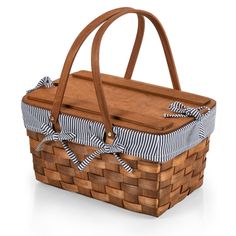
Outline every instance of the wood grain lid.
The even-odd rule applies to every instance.
[[[162,134],[171,132],[185,125],[193,120],[193,117],[174,119],[176,118],[169,118],[167,119],[163,117],[163,113],[170,113],[168,108],[170,103],[178,100],[188,106],[194,107],[203,106],[207,106],[211,108],[215,106],[215,101],[209,98],[189,93],[154,85],[132,80],[125,80],[119,77],[103,74],[102,75],[102,79],[106,98],[111,116],[112,116],[112,122],[114,125],[141,131],[158,134]],[[63,113],[101,122],[102,120],[98,105],[91,72],[85,71],[80,71],[70,75],[69,81],[66,90],[61,111]],[[29,93],[23,97],[23,101],[27,104],[51,110],[57,87],[59,80],[53,81],[56,86],[51,88],[40,88]]]

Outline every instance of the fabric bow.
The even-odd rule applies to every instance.
[[[43,123],[41,127],[41,131],[45,136],[41,142],[39,144],[36,150],[41,151],[44,143],[50,141],[59,141],[61,142],[64,149],[73,163],[77,166],[77,168],[81,171],[97,156],[104,153],[113,153],[113,154],[120,164],[130,173],[133,169],[124,161],[116,154],[124,151],[124,146],[118,143],[108,144],[105,143],[94,135],[91,137],[91,141],[97,146],[101,148],[97,150],[88,156],[80,163],[73,151],[68,147],[67,141],[72,141],[77,136],[73,133],[62,133],[64,132],[59,133],[55,132],[51,126],[47,124]]]
[[[185,105],[179,102],[174,102],[169,105],[169,109],[173,112],[178,113],[180,114],[164,114],[164,117],[169,118],[177,118],[190,117],[194,117],[195,119],[196,120],[200,122],[199,129],[199,137],[202,139],[206,138],[205,131],[202,122],[202,118],[203,114],[201,112],[202,110],[206,110],[209,112],[210,110],[211,109],[205,106],[197,107],[196,108],[192,107],[185,106]]]
[[[54,86],[53,81],[49,78],[51,77],[45,76],[47,77],[43,77],[38,83],[35,88],[28,90],[27,93],[28,93],[37,89],[43,87],[49,88]]]
[[[77,136],[73,133],[62,133],[64,132],[59,133],[55,132],[51,126],[47,124],[43,123],[41,127],[42,132],[45,136],[43,139],[39,144],[36,150],[39,151],[41,151],[44,143],[50,141],[59,141],[61,142],[64,149],[67,153],[70,158],[74,164],[78,166],[79,162],[76,156],[73,152],[69,147],[66,141],[72,141]]]
[[[133,170],[128,164],[119,157],[117,153],[120,153],[124,151],[125,147],[121,144],[117,143],[107,144],[94,135],[91,137],[91,141],[97,146],[101,148],[88,155],[78,166],[78,170],[82,170],[97,156],[101,154],[107,154],[112,153],[114,156],[122,166],[127,172],[131,173]]]

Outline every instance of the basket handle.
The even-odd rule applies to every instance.
[[[61,74],[60,80],[55,97],[50,118],[50,119],[54,126],[56,130],[60,129],[58,122],[58,118],[65,91],[71,69],[74,59],[83,43],[90,34],[100,25],[116,14],[120,13],[124,11],[133,8],[124,7],[122,8],[118,8],[107,12],[101,15],[87,25],[81,32],[77,37],[71,47],[67,55]],[[138,28],[136,36],[135,41],[131,54],[125,74],[125,79],[131,79],[132,74],[136,63],[140,48],[142,43],[145,25],[143,16],[138,16]]]
[[[114,137],[112,129],[112,125],[105,97],[104,92],[102,85],[100,69],[99,62],[99,56],[101,41],[104,34],[107,29],[115,20],[124,15],[130,13],[135,13],[139,15],[145,16],[147,18],[152,22],[156,29],[159,35],[164,51],[170,75],[174,89],[181,90],[179,81],[174,61],[169,42],[163,27],[160,22],[155,16],[148,12],[142,10],[128,9],[123,12],[117,14],[112,17],[103,24],[95,35],[92,48],[92,56],[91,60],[93,77],[95,86],[96,93],[100,110],[102,115],[105,128],[107,137]]]

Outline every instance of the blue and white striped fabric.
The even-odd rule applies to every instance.
[[[67,143],[67,141],[71,141],[75,139],[76,135],[73,133],[66,133],[62,132],[58,133],[53,130],[52,126],[47,124],[43,123],[41,127],[41,131],[45,136],[41,142],[39,144],[36,150],[39,151],[41,151],[44,143],[50,141],[59,141],[61,142],[64,149],[75,166],[80,164],[79,161],[74,153],[69,147]]]
[[[202,110],[207,110],[208,113],[210,110],[208,107],[204,106],[199,107],[195,108],[196,107],[190,107],[186,106],[180,102],[174,102],[169,105],[169,110],[178,114],[164,114],[164,117],[169,118],[177,118],[190,117],[194,117],[195,119],[196,120],[200,122],[199,127],[199,137],[203,139],[206,138],[205,131],[203,125],[201,121],[202,117],[203,117],[201,113]]]
[[[53,87],[54,87],[53,81],[49,78],[51,77],[46,76],[42,78],[34,88],[27,91],[27,93],[28,93],[39,88],[44,87],[48,88]]]
[[[173,132],[167,134],[161,135],[150,134],[116,126],[112,127],[115,134],[115,138],[114,143],[119,143],[123,147],[122,152],[126,154],[138,157],[155,162],[165,162],[171,159],[185,151],[193,147],[202,141],[202,137],[199,133],[199,130],[204,129],[204,137],[210,136],[214,129],[216,108],[215,107],[202,116],[201,114],[201,119],[196,119],[183,127]],[[93,141],[91,137],[95,135],[98,139],[103,140],[104,134],[105,132],[104,125],[101,123],[63,114],[60,114],[59,121],[62,133],[71,133],[75,134],[75,138],[72,139],[71,142],[77,143],[100,148],[102,147],[98,143]],[[41,127],[43,123],[50,124],[49,118],[50,116],[50,111],[29,105],[22,102],[22,108],[24,124],[27,129],[36,132],[42,133]]]
[[[59,115],[59,121],[61,128],[61,132],[66,133],[72,133],[77,134],[73,142],[82,144],[90,146],[93,146],[93,142],[91,142],[91,137],[94,133],[99,139],[103,140],[105,130],[103,124],[98,122],[95,122],[84,119],[63,114]],[[50,111],[40,108],[29,105],[22,102],[22,108],[23,118],[26,129],[30,130],[35,132],[42,133],[41,127],[43,123],[48,124],[52,127],[52,123],[49,120],[50,115]]]
[[[133,169],[123,160],[121,159],[117,153],[122,153],[124,150],[124,146],[121,144],[116,142],[118,141],[116,140],[111,144],[107,144],[105,143],[101,140],[96,137],[96,135],[92,135],[91,140],[97,146],[101,148],[97,150],[89,155],[82,161],[78,167],[78,168],[80,171],[84,169],[96,156],[106,153],[108,153],[113,154],[120,164],[126,171],[130,173]]]

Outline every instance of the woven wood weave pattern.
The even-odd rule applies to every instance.
[[[93,160],[85,170],[81,172],[73,165],[59,142],[52,142],[45,144],[42,152],[37,152],[36,148],[43,137],[41,134],[29,131],[27,131],[30,141],[30,147],[33,158],[33,162],[36,179],[44,183],[52,185],[70,191],[75,192],[107,202],[129,210],[151,215],[155,216],[159,216],[177,203],[182,200],[189,194],[202,185],[203,181],[204,170],[206,162],[206,154],[209,148],[209,139],[203,140],[200,144],[165,163],[154,163],[132,156],[121,154],[121,157],[135,170],[134,173],[127,173],[119,164],[112,154],[104,154]],[[77,144],[70,143],[70,146],[81,162],[87,154],[89,154],[95,150],[95,148]]]

